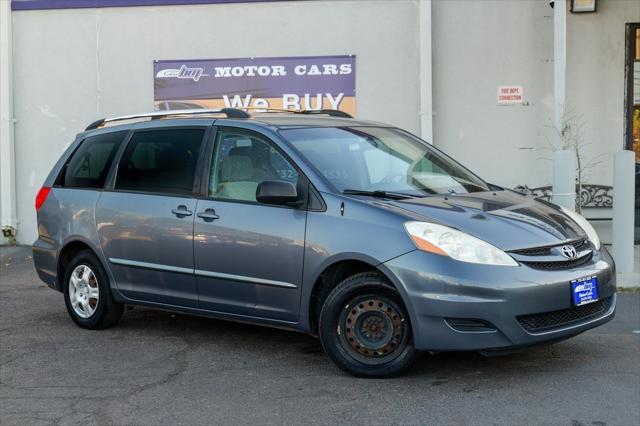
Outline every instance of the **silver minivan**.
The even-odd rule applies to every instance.
[[[417,351],[479,351],[489,354],[505,353],[571,337],[613,319],[616,303],[615,265],[590,224],[577,213],[488,183],[424,141],[400,129],[383,124],[357,120],[333,110],[249,114],[239,109],[168,111],[99,120],[80,133],[49,174],[36,198],[39,236],[33,247],[35,266],[42,281],[63,294],[68,313],[78,326],[95,330],[116,324],[126,305],[141,305],[165,310],[292,329],[319,336],[326,353],[342,369],[356,376],[379,377],[397,374],[409,367]]]

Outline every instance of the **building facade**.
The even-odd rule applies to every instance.
[[[13,0],[12,9],[3,4],[3,64],[3,127],[0,166],[3,227],[13,226],[17,242],[30,244],[37,236],[33,198],[57,158],[85,126],[98,118],[152,110],[154,106],[154,61],[199,59],[355,55],[356,116],[393,124],[422,136],[488,181],[506,187],[542,188],[551,184],[553,148],[557,145],[557,131],[554,124],[554,10],[548,1],[444,1],[397,0],[393,1],[166,1],[85,1]],[[638,90],[640,51],[639,35],[640,2],[632,0],[597,0],[595,13],[571,13],[572,2],[566,2],[566,121],[579,140],[583,158],[583,182],[605,188],[586,214],[603,219],[609,218],[614,153],[623,149],[638,149],[634,116],[640,122]],[[501,101],[500,89],[516,91],[517,102]],[[606,219],[598,228],[606,242],[608,233]],[[109,7],[117,3],[131,7]]]

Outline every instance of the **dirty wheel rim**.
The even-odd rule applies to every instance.
[[[79,265],[73,271],[69,280],[69,299],[74,313],[80,317],[85,319],[91,317],[95,312],[97,308],[100,294],[97,280],[93,271],[88,265]]]
[[[408,336],[408,325],[402,310],[390,300],[384,297],[375,295],[355,298],[347,304],[341,315],[339,323],[339,335],[343,346],[352,357],[364,363],[377,365],[388,362],[400,355],[406,347]]]

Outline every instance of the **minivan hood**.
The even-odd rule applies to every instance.
[[[585,232],[567,216],[559,210],[545,203],[509,190],[502,191],[439,195],[401,200],[394,200],[385,202],[405,211],[408,216],[418,220],[430,221],[449,226],[479,238],[503,250],[511,250],[559,244],[566,241],[586,237]]]

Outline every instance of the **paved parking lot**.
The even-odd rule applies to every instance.
[[[127,312],[117,327],[99,332],[78,329],[67,316],[61,294],[49,289],[37,279],[28,248],[0,248],[0,425],[9,424],[250,424],[327,424],[344,423],[498,424],[639,425],[640,417],[640,293],[622,293],[616,319],[602,327],[556,345],[533,349],[521,354],[488,359],[473,353],[422,355],[408,376],[387,380],[354,379],[340,372],[324,355],[318,340],[304,334],[136,308]]]

